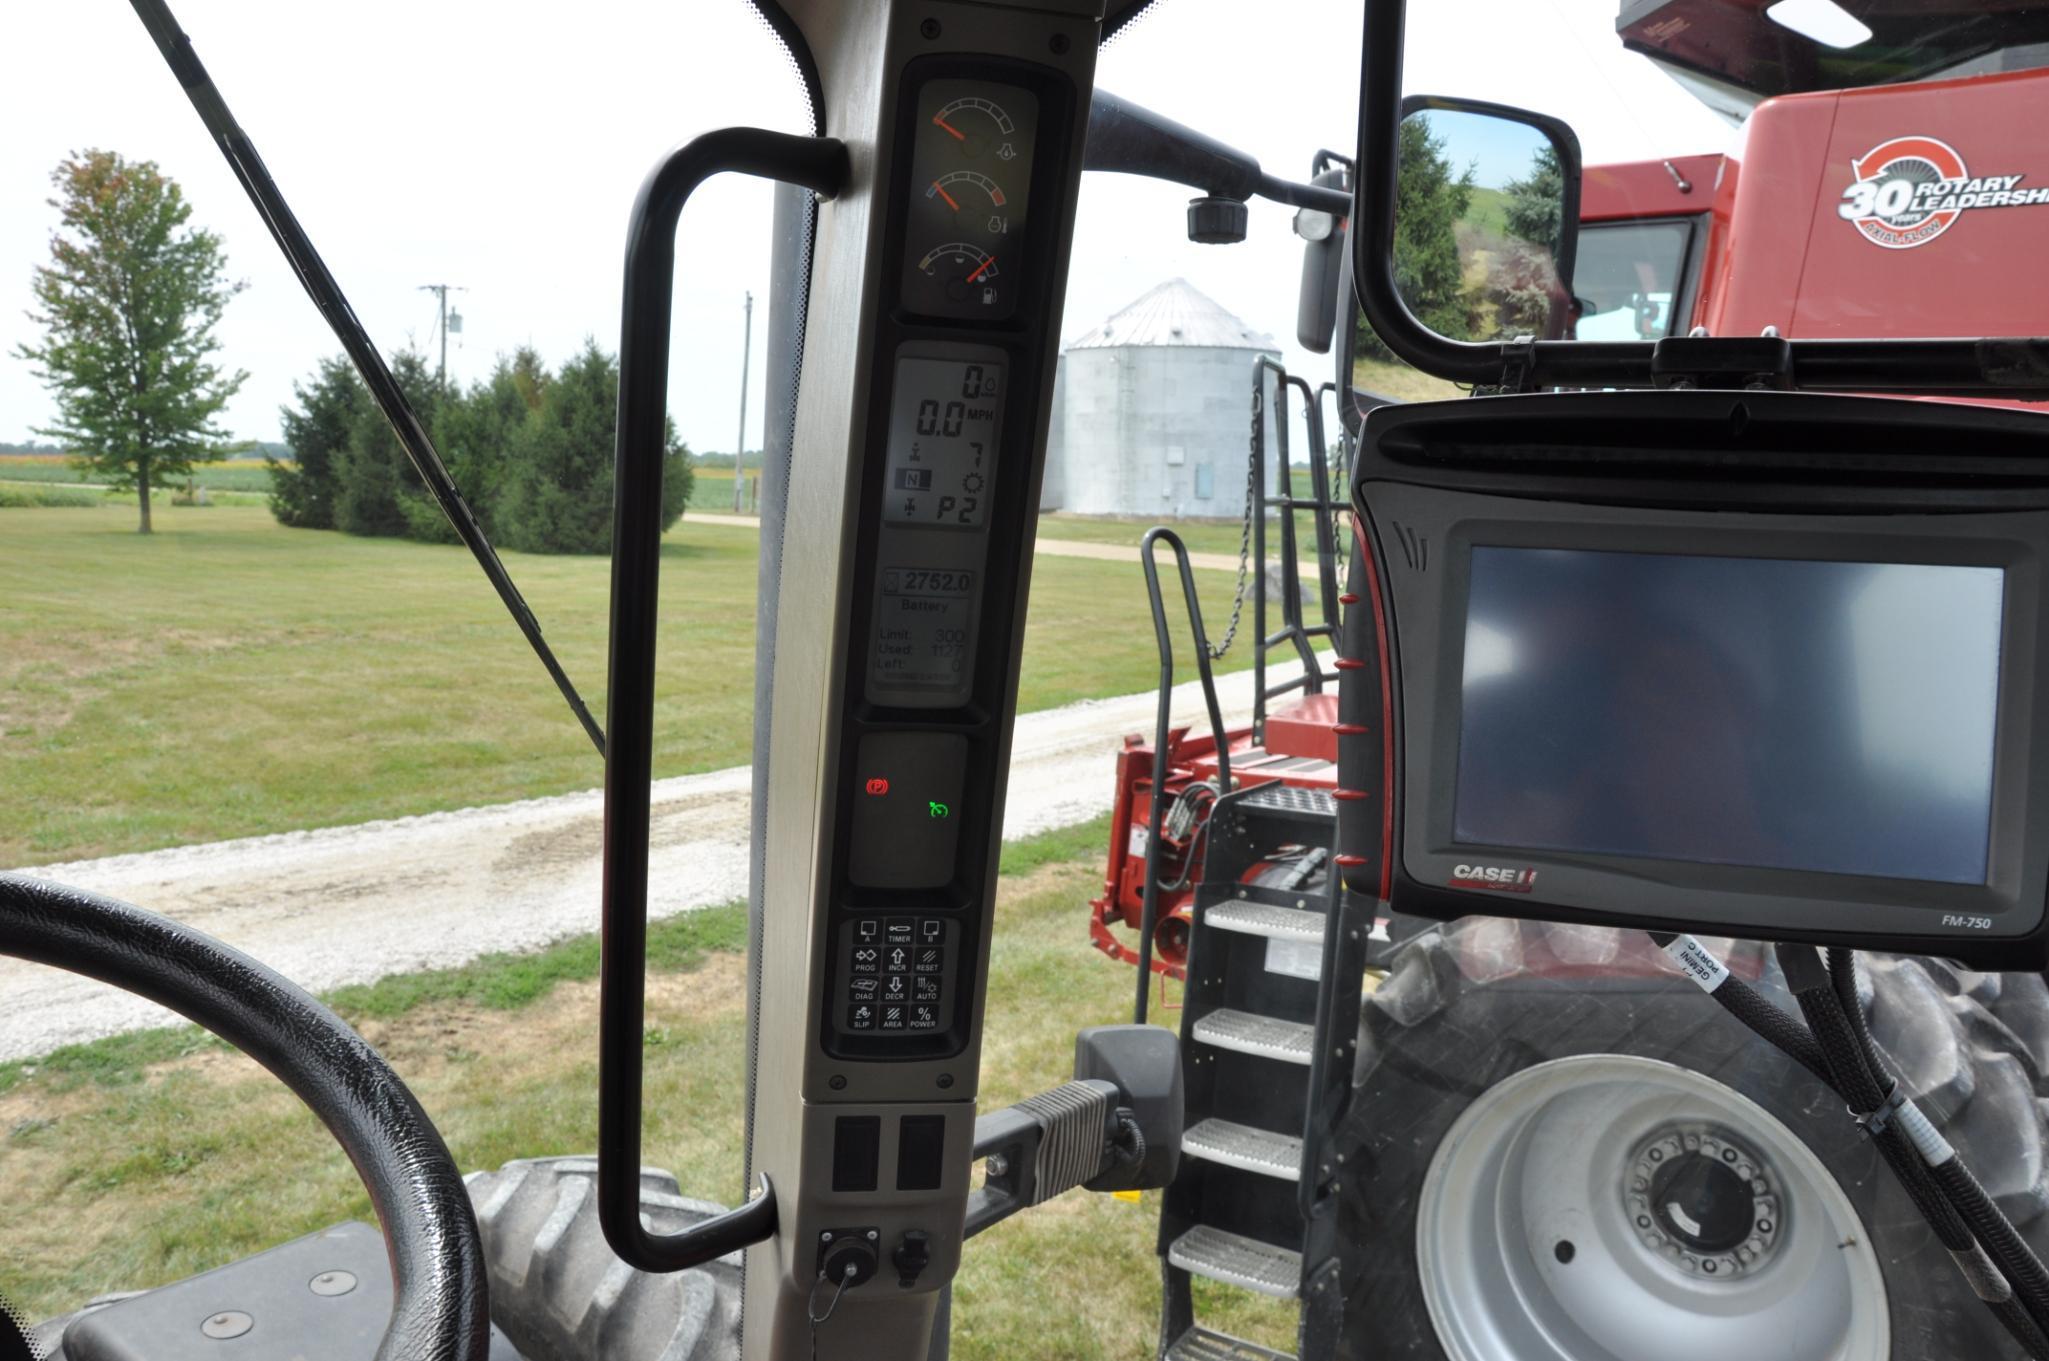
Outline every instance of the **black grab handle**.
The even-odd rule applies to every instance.
[[[1228,733],[1223,724],[1212,667],[1212,655],[1203,622],[1196,585],[1186,547],[1177,533],[1163,526],[1150,529],[1142,540],[1141,554],[1160,662],[1151,794],[1145,864],[1134,1024],[1146,1024],[1159,908],[1159,859],[1168,755],[1174,669],[1173,648],[1154,546],[1164,541],[1174,553],[1189,619],[1189,625],[1217,760],[1219,795],[1231,792]]]
[[[740,173],[794,184],[830,199],[845,185],[849,162],[843,142],[733,127],[705,134],[670,152],[643,183],[632,210],[625,262],[616,456],[604,820],[599,1079],[599,1209],[605,1237],[622,1260],[643,1271],[671,1272],[689,1269],[773,1236],[778,1222],[773,1190],[764,1176],[748,1203],[679,1234],[653,1235],[640,1221],[645,965],[656,634],[675,233],[682,209],[698,185],[716,173]]]

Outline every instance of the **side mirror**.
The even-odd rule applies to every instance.
[[[1516,338],[1559,339],[1571,336],[1576,310],[1571,287],[1579,221],[1581,162],[1578,140],[1567,123],[1544,114],[1478,101],[1412,95],[1403,101],[1393,250],[1396,285],[1414,317],[1444,337],[1467,342]]]
[[[1311,207],[1298,208],[1294,221],[1294,232],[1305,242],[1298,306],[1297,341],[1311,353],[1329,354],[1340,311],[1340,294],[1347,272],[1344,267],[1348,250],[1346,217]],[[1347,193],[1351,192],[1349,161],[1321,152],[1310,184]]]

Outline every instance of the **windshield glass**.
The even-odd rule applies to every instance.
[[[1672,333],[1682,289],[1691,283],[1687,273],[1696,227],[1690,220],[1588,224],[1582,233],[1573,286],[1581,307],[1574,335],[1579,339],[1610,341],[1654,340]]]

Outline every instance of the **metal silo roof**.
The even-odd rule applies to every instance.
[[[1181,278],[1161,283],[1101,323],[1072,337],[1065,348],[1070,350],[1140,346],[1168,346],[1256,350],[1278,353],[1279,348],[1272,336],[1252,328]]]

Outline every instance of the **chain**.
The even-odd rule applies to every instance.
[[[1248,591],[1249,570],[1253,525],[1258,500],[1257,469],[1258,461],[1253,455],[1258,446],[1264,414],[1264,393],[1262,384],[1255,384],[1248,449],[1246,484],[1235,589],[1231,615],[1221,642],[1209,645],[1211,659],[1221,659],[1228,653],[1238,631]]]
[[[1333,564],[1336,578],[1340,591],[1346,589],[1347,554],[1350,544],[1345,508],[1350,504],[1348,445],[1349,441],[1341,428],[1339,445],[1333,473],[1333,484],[1327,496],[1335,508],[1331,512],[1333,535]],[[1343,418],[1340,412],[1341,427]]]

